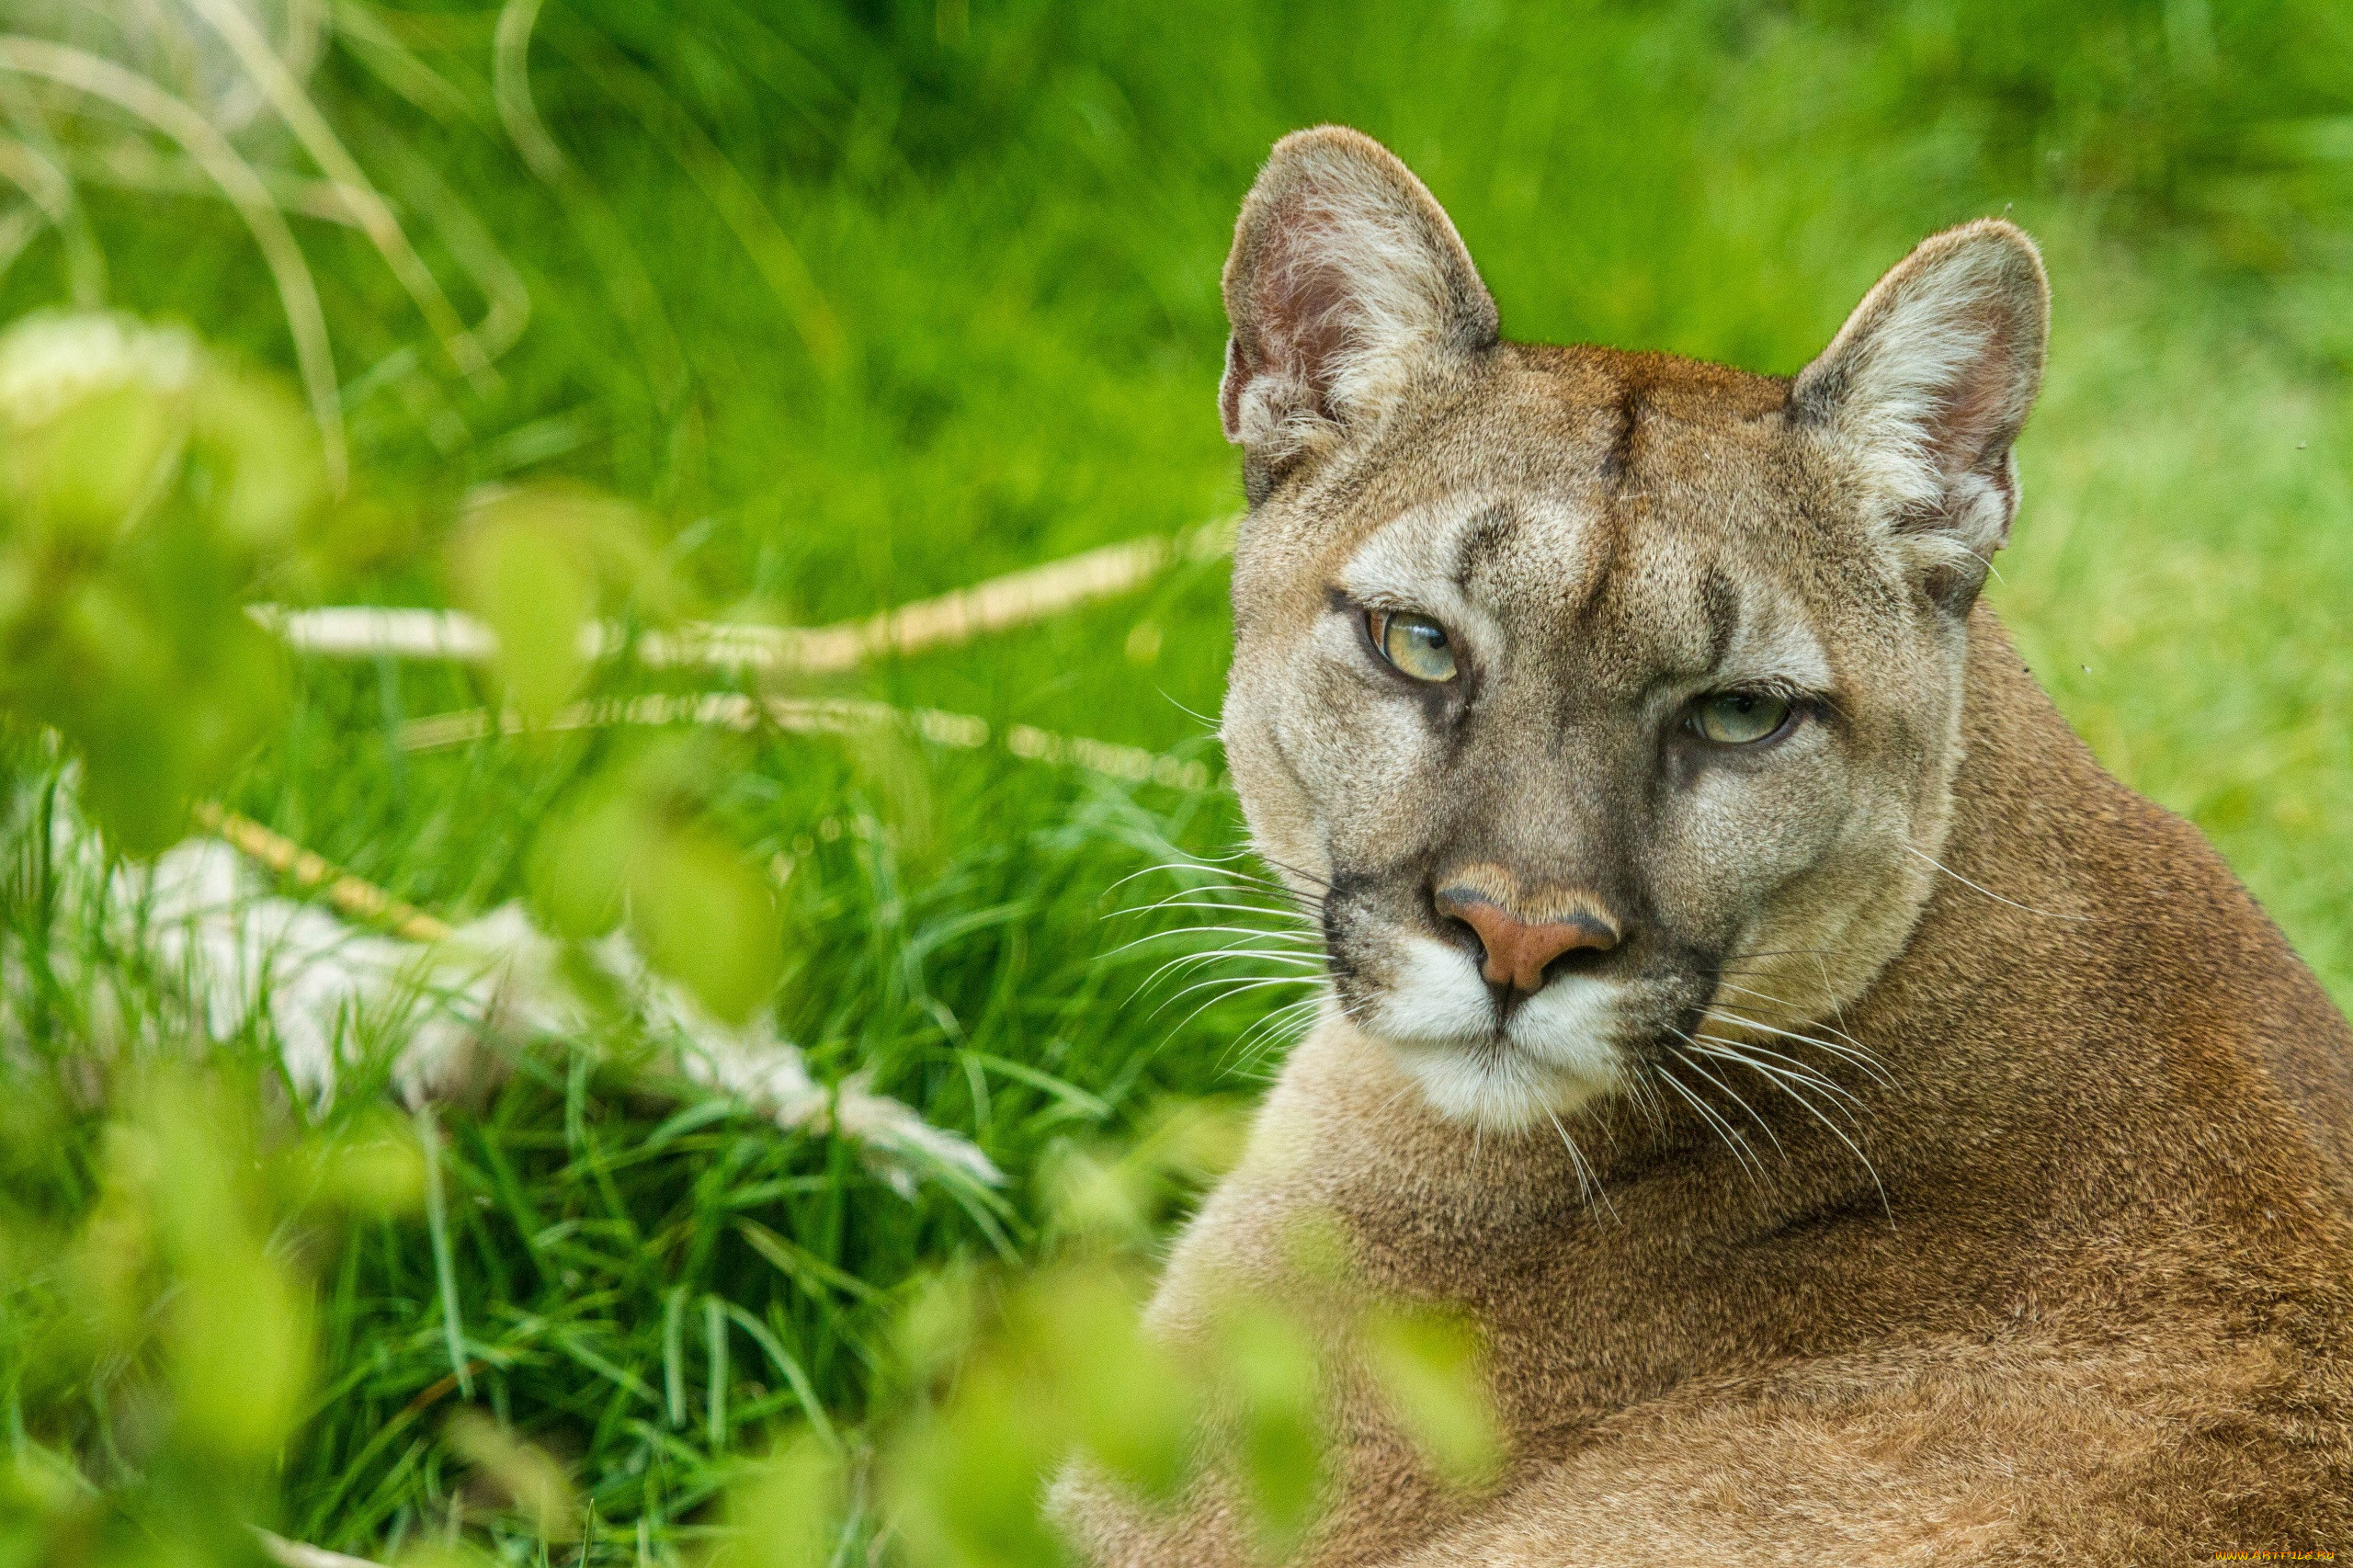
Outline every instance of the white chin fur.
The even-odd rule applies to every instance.
[[[1449,1119],[1500,1131],[1521,1131],[1567,1113],[1616,1084],[1620,1071],[1610,1027],[1619,1005],[1616,984],[1574,976],[1555,982],[1518,1007],[1501,1037],[1496,1034],[1495,1006],[1472,960],[1460,950],[1425,936],[1402,936],[1399,957],[1377,1002],[1359,1016],[1359,1027],[1391,1045],[1434,1109]]]

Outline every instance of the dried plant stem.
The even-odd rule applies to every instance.
[[[508,733],[559,733],[625,725],[700,724],[750,732],[766,725],[798,733],[847,733],[887,726],[904,726],[933,744],[974,750],[988,744],[993,730],[978,716],[851,699],[759,699],[737,692],[698,695],[655,695],[572,703],[534,726],[513,715],[496,716],[488,709],[473,709],[413,721],[400,733],[403,748],[414,751],[440,749]],[[1205,761],[1015,723],[1001,736],[1006,750],[1024,760],[1073,765],[1114,777],[1193,790],[1208,789],[1214,776]]]
[[[371,883],[341,869],[305,847],[236,812],[210,801],[199,801],[192,810],[199,824],[252,859],[296,883],[306,892],[316,892],[346,917],[375,924],[404,938],[424,944],[446,940],[453,932],[449,925],[409,904]]]
[[[1181,532],[1111,545],[1004,575],[860,619],[806,630],[711,621],[640,636],[632,646],[637,660],[651,667],[704,667],[797,675],[841,673],[880,655],[912,655],[1040,621],[1089,602],[1131,591],[1175,563],[1212,559],[1232,550],[1234,525],[1226,519]],[[356,606],[299,610],[264,604],[250,613],[300,651],[327,657],[405,657],[484,663],[495,655],[497,640],[486,623],[462,612]],[[583,628],[583,652],[592,657],[617,653],[630,642],[623,629],[601,624]]]
[[[412,298],[454,364],[479,391],[491,391],[498,381],[487,358],[407,238],[392,210],[244,10],[231,0],[188,0],[189,5],[220,36],[323,172],[337,185],[355,219]]]

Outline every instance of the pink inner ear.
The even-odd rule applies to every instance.
[[[1329,128],[1285,139],[1245,202],[1222,282],[1233,330],[1220,404],[1229,437],[1256,448],[1262,464],[1314,449],[1346,426],[1372,420],[1426,360],[1467,356],[1494,344],[1495,310],[1450,226],[1427,193],[1392,156],[1355,133]]]
[[[1239,368],[1245,380],[1269,377],[1289,384],[1284,403],[1296,401],[1319,418],[1336,418],[1329,398],[1336,381],[1340,357],[1349,349],[1358,307],[1352,284],[1338,261],[1342,230],[1306,200],[1294,199],[1269,215],[1269,250],[1258,272],[1248,332],[1236,334],[1238,365],[1230,360],[1225,399],[1236,405],[1226,415],[1230,429],[1238,415],[1240,390],[1233,372]]]
[[[1929,435],[1944,473],[1957,474],[1976,470],[1999,454],[1987,449],[2018,417],[2016,354],[2010,316],[1991,309],[1973,312],[1972,323],[1981,345],[1958,369],[1941,407],[1929,425]]]
[[[1316,244],[1323,236],[1312,233],[1296,236],[1302,249],[1274,278],[1277,292],[1269,324],[1281,335],[1279,357],[1283,368],[1313,393],[1313,413],[1328,419],[1334,416],[1328,396],[1336,381],[1339,357],[1349,347],[1353,298],[1347,280]]]

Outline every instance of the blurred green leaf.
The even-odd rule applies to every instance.
[[[309,1383],[313,1354],[309,1294],[267,1246],[270,1221],[256,1179],[252,1084],[162,1068],[142,1084],[133,1130],[114,1146],[119,1180],[156,1214],[159,1248],[176,1279],[170,1330],[184,1437],[193,1448],[241,1460],[263,1460],[278,1450],[293,1426]]]
[[[1058,1546],[1040,1516],[1037,1501],[1045,1480],[1065,1450],[1056,1402],[1014,1361],[1003,1355],[984,1356],[964,1369],[950,1402],[917,1419],[895,1445],[894,1496],[913,1561],[938,1568],[1037,1568],[1058,1560]]]
[[[1072,1434],[1082,1451],[1117,1480],[1155,1503],[1170,1500],[1187,1478],[1198,1437],[1202,1390],[1199,1377],[1187,1369],[1165,1344],[1143,1331],[1136,1282],[1118,1270],[1097,1267],[1051,1272],[1033,1284],[1040,1359],[1058,1375],[1062,1398],[1069,1403]]]
[[[192,459],[225,540],[258,553],[291,546],[324,498],[327,488],[324,466],[316,443],[309,437],[308,415],[288,388],[275,380],[248,376],[208,377],[191,408]]]
[[[543,722],[581,690],[597,644],[597,618],[628,609],[662,617],[673,611],[676,597],[642,513],[627,504],[574,483],[543,483],[490,488],[472,498],[451,548],[449,570],[459,603],[486,621],[498,640],[492,665],[506,699],[528,723]]]
[[[316,435],[294,401],[273,382],[209,356],[189,333],[111,315],[28,317],[0,335],[0,709],[58,730],[85,762],[84,801],[126,851],[150,852],[180,835],[190,798],[217,787],[255,742],[284,696],[283,658],[242,611],[248,586],[270,558],[291,548],[324,493]]]
[[[578,691],[588,671],[589,656],[582,642],[597,608],[594,541],[581,536],[581,509],[574,496],[535,491],[500,494],[479,506],[453,548],[452,572],[459,602],[486,621],[498,641],[494,667],[506,700],[529,723],[542,723]]]
[[[461,1410],[451,1415],[444,1429],[444,1439],[506,1503],[525,1520],[540,1540],[561,1542],[580,1540],[584,1508],[567,1473],[551,1455],[499,1421],[474,1410]]]
[[[310,1399],[315,1356],[314,1310],[307,1279],[278,1249],[280,1218],[267,1173],[279,1156],[264,1148],[256,1083],[242,1073],[165,1060],[125,1073],[98,1151],[97,1195],[63,1257],[38,1267],[68,1290],[69,1312],[37,1342],[36,1381],[21,1360],[10,1369],[17,1400],[50,1381],[82,1392],[90,1415],[109,1437],[97,1454],[65,1427],[59,1447],[46,1448],[20,1428],[12,1473],[0,1477],[0,1540],[24,1544],[23,1561],[122,1564],[165,1561],[212,1568],[257,1561],[250,1522],[264,1511],[271,1476]],[[84,1480],[83,1464],[105,1485]]]
[[[1158,1191],[1158,1173],[1149,1164],[1095,1148],[1066,1142],[1040,1163],[1040,1182],[1045,1206],[1058,1233],[1065,1237],[1096,1244],[1133,1244],[1149,1237],[1150,1205]]]
[[[770,998],[782,970],[782,918],[774,889],[764,873],[711,822],[703,803],[712,780],[713,752],[697,738],[649,744],[592,782],[534,840],[529,866],[533,897],[553,931],[578,938],[599,935],[626,919],[631,937],[655,969],[686,985],[716,1018],[741,1023]]]
[[[904,1376],[917,1390],[949,1371],[968,1354],[980,1329],[979,1271],[969,1260],[956,1260],[919,1278],[898,1319],[894,1341]]]
[[[813,1434],[804,1432],[780,1445],[773,1455],[754,1466],[728,1493],[725,1530],[708,1560],[710,1568],[822,1568],[833,1561],[846,1488],[839,1458]]]
[[[287,1201],[306,1210],[328,1210],[373,1218],[390,1218],[415,1214],[424,1205],[426,1180],[425,1160],[415,1124],[385,1106],[377,1106],[297,1145],[278,1162],[278,1184]]]
[[[1125,1146],[1064,1142],[1040,1163],[1040,1194],[1054,1233],[1060,1240],[1085,1247],[1147,1246],[1179,1202],[1209,1186],[1238,1159],[1247,1134],[1248,1115],[1241,1105],[1216,1098],[1173,1098],[1144,1118],[1142,1133]]]
[[[629,923],[650,962],[688,987],[716,1017],[741,1024],[769,999],[781,971],[781,928],[773,891],[765,878],[728,840],[699,824],[671,824],[649,837],[628,868]]]
[[[1214,1354],[1240,1403],[1239,1457],[1241,1476],[1251,1502],[1263,1550],[1277,1561],[1290,1556],[1311,1520],[1324,1481],[1322,1426],[1322,1369],[1316,1344],[1309,1328],[1294,1312],[1269,1301],[1244,1299],[1231,1302],[1218,1327]]]
[[[1392,1309],[1370,1314],[1362,1329],[1367,1359],[1401,1424],[1448,1483],[1469,1488],[1493,1479],[1501,1462],[1500,1437],[1490,1392],[1481,1366],[1481,1342],[1474,1325],[1458,1315],[1427,1311],[1411,1312]]]

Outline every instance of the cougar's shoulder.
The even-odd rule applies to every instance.
[[[2006,1054],[2035,1064],[2035,1076],[2017,1078],[2009,1096],[2031,1108],[2078,1079],[2103,1087],[2106,1142],[2213,1155],[2193,1167],[2168,1161],[2147,1173],[2152,1187],[2224,1201],[2234,1192],[2298,1193],[2323,1213],[2353,1216],[2353,1030],[2267,915],[2196,827],[2120,784],[2096,762],[2025,668],[1991,610],[1976,612],[1954,806],[1953,875],[1924,914],[1905,961],[1892,969],[1881,1005],[1904,1022],[1970,1018],[1996,997]],[[1983,1083],[1993,1069],[1972,1061],[1966,1070]],[[2007,900],[1970,884],[2007,889]]]

